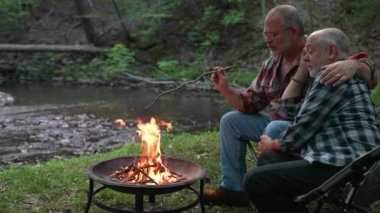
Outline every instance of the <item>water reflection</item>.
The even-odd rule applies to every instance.
[[[209,127],[216,128],[221,115],[227,111],[232,109],[219,94],[208,94],[204,96],[190,94],[185,90],[180,90],[160,97],[149,109],[144,108],[152,102],[159,93],[157,89],[149,88],[128,89],[120,88],[59,85],[48,84],[4,84],[0,86],[0,91],[9,93],[16,98],[14,106],[28,106],[32,107],[45,105],[60,106],[69,105],[75,107],[62,107],[62,112],[73,114],[93,114],[100,117],[114,119],[118,118],[127,119],[141,119],[148,120],[151,116],[181,124],[189,125],[190,123],[197,125],[201,128]]]

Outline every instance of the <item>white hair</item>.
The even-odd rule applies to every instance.
[[[330,45],[332,44],[337,46],[338,52],[338,60],[342,60],[347,58],[350,54],[350,43],[348,37],[340,30],[336,28],[326,28],[317,31],[311,34],[317,34],[319,43],[324,46],[326,45]]]

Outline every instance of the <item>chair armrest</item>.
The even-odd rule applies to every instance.
[[[335,188],[344,185],[351,177],[354,172],[351,168],[350,166],[346,166],[319,186],[311,191],[303,195],[298,196],[295,198],[295,202],[304,205],[314,200],[318,199]]]
[[[306,194],[297,196],[294,201],[301,205],[305,205],[311,202],[312,201],[319,199],[323,194],[323,192],[321,192],[319,188],[317,188],[311,191]]]
[[[354,179],[358,175],[364,175],[364,168],[368,168],[367,169],[380,159],[380,145],[370,151],[355,160],[343,168],[334,175],[327,180],[318,187],[307,193],[303,195],[300,195],[295,198],[295,202],[304,205],[314,200],[318,199],[324,195],[332,190],[345,184],[349,181]]]

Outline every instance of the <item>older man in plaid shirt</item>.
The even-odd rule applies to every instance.
[[[306,208],[297,204],[293,201],[296,196],[303,194],[318,186],[353,160],[380,144],[380,134],[376,125],[374,105],[371,99],[369,90],[363,81],[356,77],[339,86],[326,86],[320,83],[321,74],[320,70],[321,66],[347,58],[349,51],[349,43],[345,33],[335,28],[327,28],[313,33],[307,40],[305,49],[306,53],[304,59],[313,80],[306,94],[305,99],[293,123],[286,131],[283,137],[277,141],[263,135],[258,147],[262,153],[258,161],[259,167],[249,170],[244,179],[244,189],[250,200],[261,213],[272,212],[307,212]],[[279,106],[288,107],[301,102],[297,97],[277,101]]]

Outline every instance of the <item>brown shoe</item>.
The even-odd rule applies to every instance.
[[[231,206],[238,206],[245,207],[250,205],[248,200],[244,192],[230,190],[220,187],[219,189],[213,190],[209,189],[205,189],[203,195],[203,201],[207,204],[221,205],[223,204]]]

